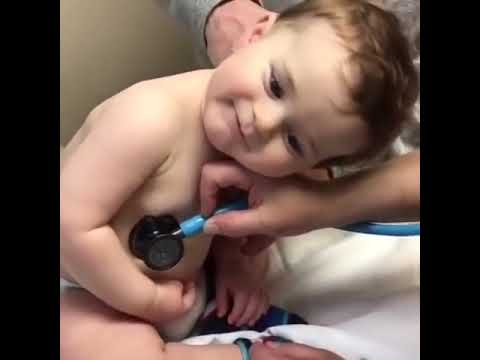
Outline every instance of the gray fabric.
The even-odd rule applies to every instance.
[[[286,9],[287,8],[299,3],[303,1],[304,0],[263,0],[262,2],[265,8],[271,11],[280,12]]]
[[[206,49],[204,39],[204,29],[206,20],[211,10],[216,5],[223,0],[170,0],[168,11],[176,20],[186,28],[193,38],[193,42],[195,47],[195,56],[198,64],[202,67],[211,67],[211,64],[206,54]]]
[[[169,0],[169,13],[181,24],[188,30],[193,39],[195,60],[198,67],[204,68],[207,67],[213,67],[208,57],[204,40],[204,31],[207,18],[212,9],[222,0]],[[261,0],[264,7],[272,11],[280,12],[286,8],[302,1],[303,0]]]

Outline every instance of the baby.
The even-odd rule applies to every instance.
[[[203,164],[214,160],[233,159],[252,171],[268,177],[286,177],[316,168],[356,162],[377,154],[397,136],[418,92],[418,81],[408,50],[407,42],[395,17],[369,2],[356,0],[314,0],[304,2],[282,13],[277,19],[267,18],[251,32],[250,45],[238,50],[215,69],[201,70],[138,83],[107,100],[94,109],[62,154],[60,179],[61,217],[60,261],[62,278],[78,285],[115,309],[151,323],[167,338],[180,338],[186,335],[203,310],[205,299],[201,270],[212,241],[206,234],[185,241],[184,258],[168,271],[153,271],[129,251],[128,240],[130,231],[143,216],[171,214],[180,221],[199,212],[198,187]],[[238,323],[254,322],[266,310],[267,304],[263,283],[268,265],[268,253],[264,252],[253,258],[246,258],[229,242],[218,242],[213,252],[217,267],[217,283],[224,284],[216,291],[232,291],[231,320]],[[88,337],[88,348],[105,347],[105,338]],[[179,331],[168,330],[180,322],[189,324]],[[125,344],[116,339],[117,350]],[[68,331],[68,324],[64,323],[62,333]],[[84,346],[77,336],[77,346]]]

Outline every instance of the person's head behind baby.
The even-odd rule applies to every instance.
[[[408,43],[395,16],[369,2],[360,0],[309,0],[288,9],[276,19],[266,16],[248,35],[250,45],[240,49],[218,66],[211,79],[204,107],[204,123],[207,136],[217,149],[229,155],[249,169],[267,176],[283,176],[299,172],[320,165],[343,165],[366,159],[377,154],[398,135],[418,95],[418,80],[409,51]]]

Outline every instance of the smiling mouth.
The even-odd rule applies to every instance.
[[[234,108],[235,120],[237,125],[238,131],[240,135],[246,144],[246,138],[244,132],[243,132],[239,117],[237,112],[235,108],[234,106]]]
[[[236,107],[235,104],[232,104],[235,117],[235,119],[239,134],[242,139],[243,143],[246,148],[246,150],[252,150],[251,135],[248,131],[246,133],[244,123],[242,127],[242,122]]]
[[[235,110],[235,116],[236,122],[238,129],[239,133],[244,140],[245,138],[245,136],[242,130],[241,124],[239,120],[238,114],[237,114]]]

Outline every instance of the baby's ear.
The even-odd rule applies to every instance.
[[[278,16],[278,13],[267,11],[265,15],[259,19],[255,25],[245,31],[235,45],[233,51],[235,51],[257,41],[270,31]]]
[[[269,14],[261,18],[249,32],[247,35],[248,39],[248,44],[256,41],[261,38],[270,31],[274,24],[278,16],[277,13],[270,12]]]

